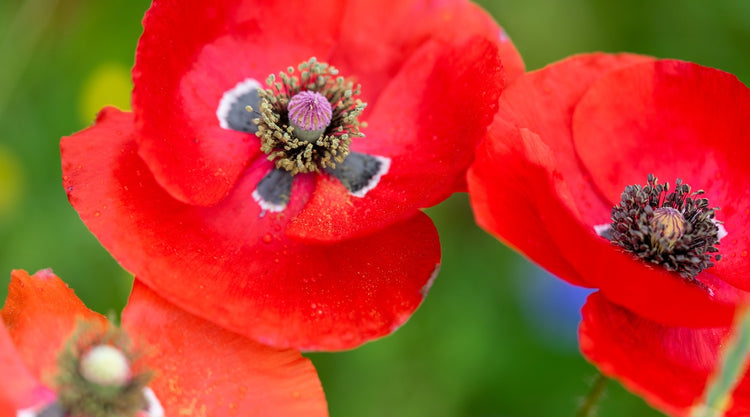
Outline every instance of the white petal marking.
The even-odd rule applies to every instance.
[[[349,192],[354,196],[362,198],[371,190],[375,188],[378,184],[380,180],[389,170],[391,162],[391,159],[387,157],[371,155],[375,159],[380,162],[380,167],[377,173],[375,173],[365,186],[361,188],[355,192]]]
[[[240,97],[254,90],[261,88],[261,85],[256,79],[248,78],[243,81],[239,82],[236,86],[224,93],[217,108],[216,113],[218,119],[221,127],[228,130],[231,130],[228,121],[228,117],[233,105],[235,104]]]

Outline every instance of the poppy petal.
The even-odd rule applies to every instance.
[[[132,115],[108,108],[101,113],[95,126],[62,141],[64,183],[71,202],[89,228],[123,265],[161,295],[188,311],[220,325],[270,345],[308,350],[317,349],[336,350],[354,347],[366,341],[389,333],[405,322],[424,297],[424,290],[440,259],[440,248],[436,230],[427,216],[419,211],[412,217],[364,238],[323,245],[315,245],[289,239],[284,232],[291,216],[302,208],[313,184],[307,176],[297,175],[287,210],[277,213],[264,212],[251,195],[271,164],[252,166],[227,198],[212,208],[188,206],[175,201],[158,186],[136,153],[133,138]]]
[[[402,68],[386,87],[367,122],[366,137],[352,141],[352,151],[390,159],[389,170],[363,198],[350,193],[336,178],[320,175],[310,202],[292,221],[289,233],[299,239],[328,242],[365,235],[411,217],[421,208],[430,207],[448,197],[455,189],[472,159],[475,146],[492,118],[503,83],[503,74],[497,48],[487,40],[475,38],[461,45],[447,47],[432,41],[422,46]]]
[[[539,192],[539,184],[547,184],[551,176],[547,168],[554,164],[554,158],[548,146],[543,143],[536,134],[526,129],[519,129],[502,119],[497,119],[489,133],[486,142],[478,148],[474,163],[468,173],[469,196],[477,223],[495,237],[539,263],[553,274],[575,285],[589,286],[558,252],[555,243],[545,226],[543,207],[547,207],[558,202]]]
[[[695,189],[704,189],[712,207],[720,206],[716,214],[729,234],[718,246],[723,257],[710,271],[730,284],[750,291],[750,263],[747,258],[750,241],[750,195],[746,191],[750,186],[750,172],[747,168],[747,152],[741,139],[750,136],[750,129],[746,122],[750,109],[750,91],[733,75],[687,62],[664,60],[635,66],[609,74],[593,85],[577,106],[573,125],[576,150],[594,182],[612,204],[619,202],[619,195],[627,184],[644,184],[648,174],[655,174],[660,180],[673,184],[678,177]],[[605,137],[609,146],[598,146]]]
[[[19,354],[7,330],[4,325],[0,325],[0,369],[2,369],[2,378],[0,378],[0,416],[6,417],[17,416],[17,411],[23,409],[42,404],[54,398],[54,394],[42,385],[38,379],[32,375]]]
[[[8,297],[0,314],[16,346],[28,369],[38,378],[43,378],[53,374],[56,367],[57,353],[74,330],[79,320],[106,322],[104,317],[88,309],[67,285],[50,270],[40,270],[32,276],[21,270],[14,270],[11,275]]]
[[[156,0],[144,18],[144,32],[137,49],[134,76],[133,108],[139,128],[137,139],[140,153],[159,183],[175,198],[188,203],[207,206],[214,204],[226,196],[249,162],[259,153],[257,138],[252,135],[222,128],[217,112],[223,96],[238,84],[248,79],[264,82],[267,76],[315,56],[328,56],[337,35],[344,3],[336,0],[319,2],[312,8],[305,1],[263,2],[224,1],[193,8],[178,0]]]
[[[123,327],[138,341],[146,344],[151,354],[146,357],[146,364],[159,371],[150,385],[168,415],[218,415],[289,416],[328,416],[326,402],[322,388],[312,363],[297,351],[273,349],[218,327],[169,304],[136,279],[130,299],[122,315]]]
[[[605,374],[622,382],[627,388],[641,396],[654,406],[674,416],[687,417],[690,413],[690,408],[701,400],[708,379],[716,366],[719,349],[724,343],[729,333],[730,327],[696,328],[668,327],[638,316],[629,311],[610,302],[600,293],[590,295],[583,309],[583,320],[579,330],[580,347],[583,354]],[[745,376],[735,391],[732,406],[725,416],[744,416],[750,414],[750,380]]]

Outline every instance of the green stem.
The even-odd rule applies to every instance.
[[[717,373],[713,375],[705,392],[705,402],[693,408],[690,417],[718,417],[723,416],[730,402],[731,394],[747,368],[747,362],[750,351],[750,309],[745,309],[738,317],[735,324],[735,333],[722,353]]]
[[[575,414],[575,417],[593,417],[595,408],[599,401],[605,389],[608,379],[600,373],[598,373],[595,378],[587,395]]]

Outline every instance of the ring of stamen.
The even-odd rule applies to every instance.
[[[57,373],[55,379],[58,406],[69,415],[93,417],[108,417],[115,416],[134,417],[148,405],[144,391],[153,374],[139,364],[139,353],[133,351],[130,339],[124,331],[114,326],[105,328],[101,325],[86,323],[80,323],[57,358]]]
[[[626,187],[622,194],[620,203],[612,209],[609,239],[615,244],[647,262],[659,265],[670,271],[676,272],[688,279],[693,279],[703,270],[712,266],[721,258],[716,247],[719,243],[718,229],[715,218],[715,211],[719,208],[709,208],[707,199],[699,197],[704,191],[691,192],[691,187],[677,179],[674,192],[669,192],[669,183],[659,184],[655,175],[649,175],[647,186],[631,185]]]
[[[298,66],[299,75],[292,66],[277,76],[271,74],[266,81],[268,88],[257,91],[260,99],[259,109],[248,108],[249,111],[257,111],[258,117],[252,121],[258,125],[257,135],[261,141],[261,149],[278,168],[288,171],[293,175],[300,173],[319,172],[325,168],[334,168],[350,154],[349,148],[352,138],[365,136],[359,130],[360,124],[358,117],[367,105],[355,97],[360,94],[360,87],[338,75],[338,70],[327,64],[317,62],[314,57]],[[309,129],[300,124],[300,118],[295,121],[290,112],[296,108],[292,100],[302,92],[314,93],[325,99],[330,107],[330,122],[318,135],[314,128],[312,133],[301,132]]]

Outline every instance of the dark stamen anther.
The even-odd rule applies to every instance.
[[[659,184],[655,175],[648,175],[648,184],[642,187],[638,185],[627,186],[621,196],[621,202],[612,209],[609,239],[615,244],[647,262],[660,265],[670,271],[674,271],[687,278],[693,279],[703,270],[714,265],[713,261],[718,261],[720,256],[716,247],[719,243],[718,228],[715,218],[715,211],[719,208],[709,208],[707,199],[698,197],[703,194],[702,189],[691,193],[691,188],[678,179],[673,192],[669,192],[669,183]]]

